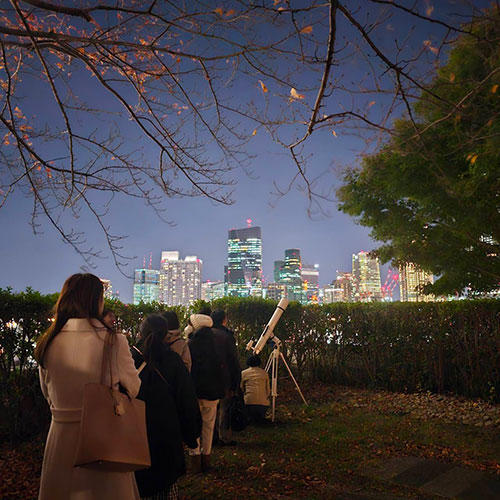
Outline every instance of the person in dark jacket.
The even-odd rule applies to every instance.
[[[210,467],[210,459],[213,434],[218,402],[220,398],[224,397],[225,392],[224,373],[221,360],[217,352],[214,336],[211,328],[213,323],[210,316],[201,314],[194,314],[190,316],[189,321],[192,331],[189,342],[192,363],[191,374],[195,387],[202,418],[202,429],[197,448],[189,451],[191,458],[192,472],[208,471]]]
[[[230,407],[232,399],[237,393],[240,386],[241,378],[241,368],[235,340],[234,336],[234,332],[227,328],[227,316],[224,310],[217,310],[212,312],[213,328],[217,351],[223,360],[223,366],[225,373],[225,396],[219,401],[216,425],[218,441],[220,445],[235,445],[236,443],[232,438],[232,432],[230,416]]]
[[[201,418],[194,386],[187,370],[179,355],[171,350],[164,341],[168,328],[168,323],[162,316],[153,314],[147,317],[140,326],[140,341],[137,347],[132,348],[135,365],[140,370],[141,386],[138,397],[146,402],[146,418],[149,444],[151,456],[151,467],[135,473],[141,498],[178,498],[176,480],[185,473],[186,469],[184,457],[183,442],[190,448],[196,448],[201,429]]]

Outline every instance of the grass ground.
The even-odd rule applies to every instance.
[[[180,480],[182,495],[191,499],[280,498],[315,499],[352,498],[361,495],[382,499],[401,498],[426,498],[413,489],[382,481],[369,472],[389,458],[405,455],[427,457],[500,474],[500,420],[500,408],[481,403],[429,395],[404,395],[328,386],[302,387],[311,404],[304,407],[292,387],[283,381],[277,407],[277,423],[260,428],[250,427],[235,436],[239,444],[235,447],[214,448],[213,455],[214,472],[204,475],[188,475]],[[5,445],[0,450],[0,499],[36,498],[43,446],[43,437],[12,449]]]
[[[180,481],[183,493],[189,498],[270,498],[327,499],[339,497],[352,498],[364,495],[380,499],[401,498],[426,498],[416,490],[379,480],[370,473],[386,460],[397,456],[408,455],[432,458],[494,473],[500,473],[500,448],[499,427],[493,422],[489,425],[453,423],[461,409],[456,400],[431,396],[423,397],[420,402],[413,396],[332,387],[306,388],[305,392],[313,397],[309,407],[303,407],[288,386],[283,396],[278,399],[277,424],[262,428],[249,428],[235,436],[239,444],[235,447],[215,448],[213,454],[215,472],[205,475],[188,475]],[[466,407],[471,406],[472,416],[479,418],[497,416],[499,408],[472,402],[462,401]],[[443,404],[451,409],[449,415],[440,414]],[[438,417],[425,417],[424,407]],[[471,419],[470,410],[464,418]]]

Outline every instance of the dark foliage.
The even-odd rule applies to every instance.
[[[275,333],[283,342],[285,354],[291,363],[297,378],[406,392],[428,391],[478,397],[494,402],[500,402],[500,301],[489,300],[383,304],[339,303],[320,306],[291,303],[277,326]],[[0,292],[0,439],[22,439],[38,433],[48,424],[49,412],[38,386],[36,367],[31,355],[36,337],[48,326],[56,295],[43,296],[31,290],[17,294],[8,289]],[[227,297],[213,302],[211,307],[227,311],[230,328],[234,329],[242,360],[248,356],[244,349],[249,339],[258,337],[276,307],[276,302],[260,299],[240,299]],[[161,304],[128,305],[114,301],[106,303],[118,316],[118,329],[126,333],[131,343],[135,343],[139,325],[145,315],[165,309]],[[176,308],[182,327],[190,310]],[[198,310],[201,303],[195,303],[191,310]],[[268,353],[267,348],[262,354],[264,362]],[[12,319],[20,326],[13,329]]]

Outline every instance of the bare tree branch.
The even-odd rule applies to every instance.
[[[430,76],[444,59],[452,36],[477,37],[469,23],[487,15],[466,0],[450,14],[443,9],[437,19],[418,5],[398,1],[342,2],[338,0],[309,0],[305,2],[228,0],[220,5],[198,0],[189,2],[124,0],[119,3],[57,0],[11,0],[0,5],[0,206],[17,191],[30,195],[33,201],[33,228],[37,230],[44,217],[72,247],[81,252],[88,265],[100,252],[86,247],[84,236],[61,223],[67,214],[91,214],[116,265],[124,270],[128,261],[122,252],[120,235],[110,235],[106,210],[92,205],[93,193],[109,197],[102,204],[106,208],[116,194],[143,200],[164,220],[169,198],[199,195],[220,203],[231,204],[232,188],[239,175],[254,175],[254,150],[258,150],[261,137],[265,132],[284,155],[282,162],[289,167],[289,177],[274,188],[280,197],[295,187],[305,195],[310,213],[326,213],[331,191],[319,173],[326,168],[309,163],[316,134],[334,155],[344,137],[355,137],[360,150],[368,150],[392,134],[394,120],[407,116],[414,122],[415,138],[426,148],[422,133],[457,114],[479,88],[472,88],[460,101],[452,103],[445,92],[439,95],[431,90]],[[415,99],[425,99],[446,110],[444,117],[423,131],[413,110]],[[37,111],[37,99],[52,103],[47,117]],[[484,77],[484,85],[498,72]],[[481,43],[499,43],[481,39]]]

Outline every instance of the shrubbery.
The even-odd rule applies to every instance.
[[[449,392],[470,397],[479,397],[496,402],[500,401],[500,301],[482,300],[433,303],[404,303],[382,304],[339,303],[320,306],[291,303],[274,332],[283,341],[285,353],[291,362],[297,378],[407,392],[422,391]],[[0,438],[23,438],[39,432],[49,421],[50,414],[38,386],[36,367],[31,356],[35,338],[48,327],[56,295],[44,296],[31,290],[21,293],[0,289]],[[231,327],[235,330],[242,360],[245,356],[244,348],[251,338],[257,338],[275,309],[276,302],[256,298],[242,299],[226,297],[213,302],[210,306],[227,310]],[[106,305],[114,310],[119,320],[119,329],[128,334],[131,343],[135,343],[139,324],[146,315],[166,309],[162,304],[129,305],[110,300]],[[186,325],[186,315],[204,305],[199,301],[188,310],[181,307],[176,308],[181,324]]]

